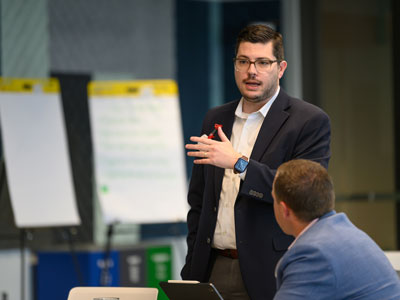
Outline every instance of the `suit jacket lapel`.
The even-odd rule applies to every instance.
[[[272,140],[283,124],[290,115],[285,111],[289,105],[288,97],[286,93],[281,89],[280,93],[271,107],[264,120],[252,151],[251,157],[249,158],[259,161],[266,150],[269,146]]]
[[[218,116],[219,119],[217,121],[218,123],[223,125],[223,127],[222,128],[226,136],[230,139],[232,132],[233,125],[235,117],[235,111],[239,102],[240,101],[237,101],[227,108],[227,110],[223,111],[220,116]],[[214,190],[215,190],[215,199],[217,199],[217,203],[218,203],[221,190],[222,186],[222,182],[224,174],[225,169],[217,167],[214,167],[215,182],[216,182]],[[217,133],[216,136],[216,140],[220,140],[220,139]]]

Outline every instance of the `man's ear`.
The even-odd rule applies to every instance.
[[[280,204],[282,209],[283,215],[285,218],[289,217],[291,213],[291,211],[289,207],[284,201],[280,201],[280,203],[278,204]]]
[[[284,60],[280,62],[279,65],[279,80],[282,77],[287,67],[287,62]]]

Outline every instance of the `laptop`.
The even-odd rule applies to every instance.
[[[212,283],[201,283],[197,281],[179,280],[171,280],[167,281],[161,282],[159,284],[162,289],[168,297],[171,300],[224,300],[220,294],[216,288]]]
[[[68,300],[91,300],[96,299],[123,300],[129,300],[133,299],[138,300],[157,300],[158,290],[157,288],[121,287],[76,287],[71,289],[69,293]]]

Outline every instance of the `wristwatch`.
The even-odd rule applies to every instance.
[[[247,157],[246,156],[242,156],[242,157],[238,159],[234,166],[234,173],[237,174],[243,173],[246,169],[248,165],[249,162]]]

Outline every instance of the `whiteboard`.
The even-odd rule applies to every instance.
[[[58,80],[0,79],[0,121],[7,178],[11,201],[16,224],[19,227],[67,226],[80,224],[80,218],[77,210],[66,136],[64,120],[59,92]]]
[[[157,80],[153,81],[105,82],[91,82],[88,88],[91,125],[95,162],[96,189],[102,210],[105,222],[109,224],[114,222],[131,223],[152,223],[185,221],[188,208],[186,200],[187,186],[185,170],[184,147],[178,96],[176,82],[168,80]]]

